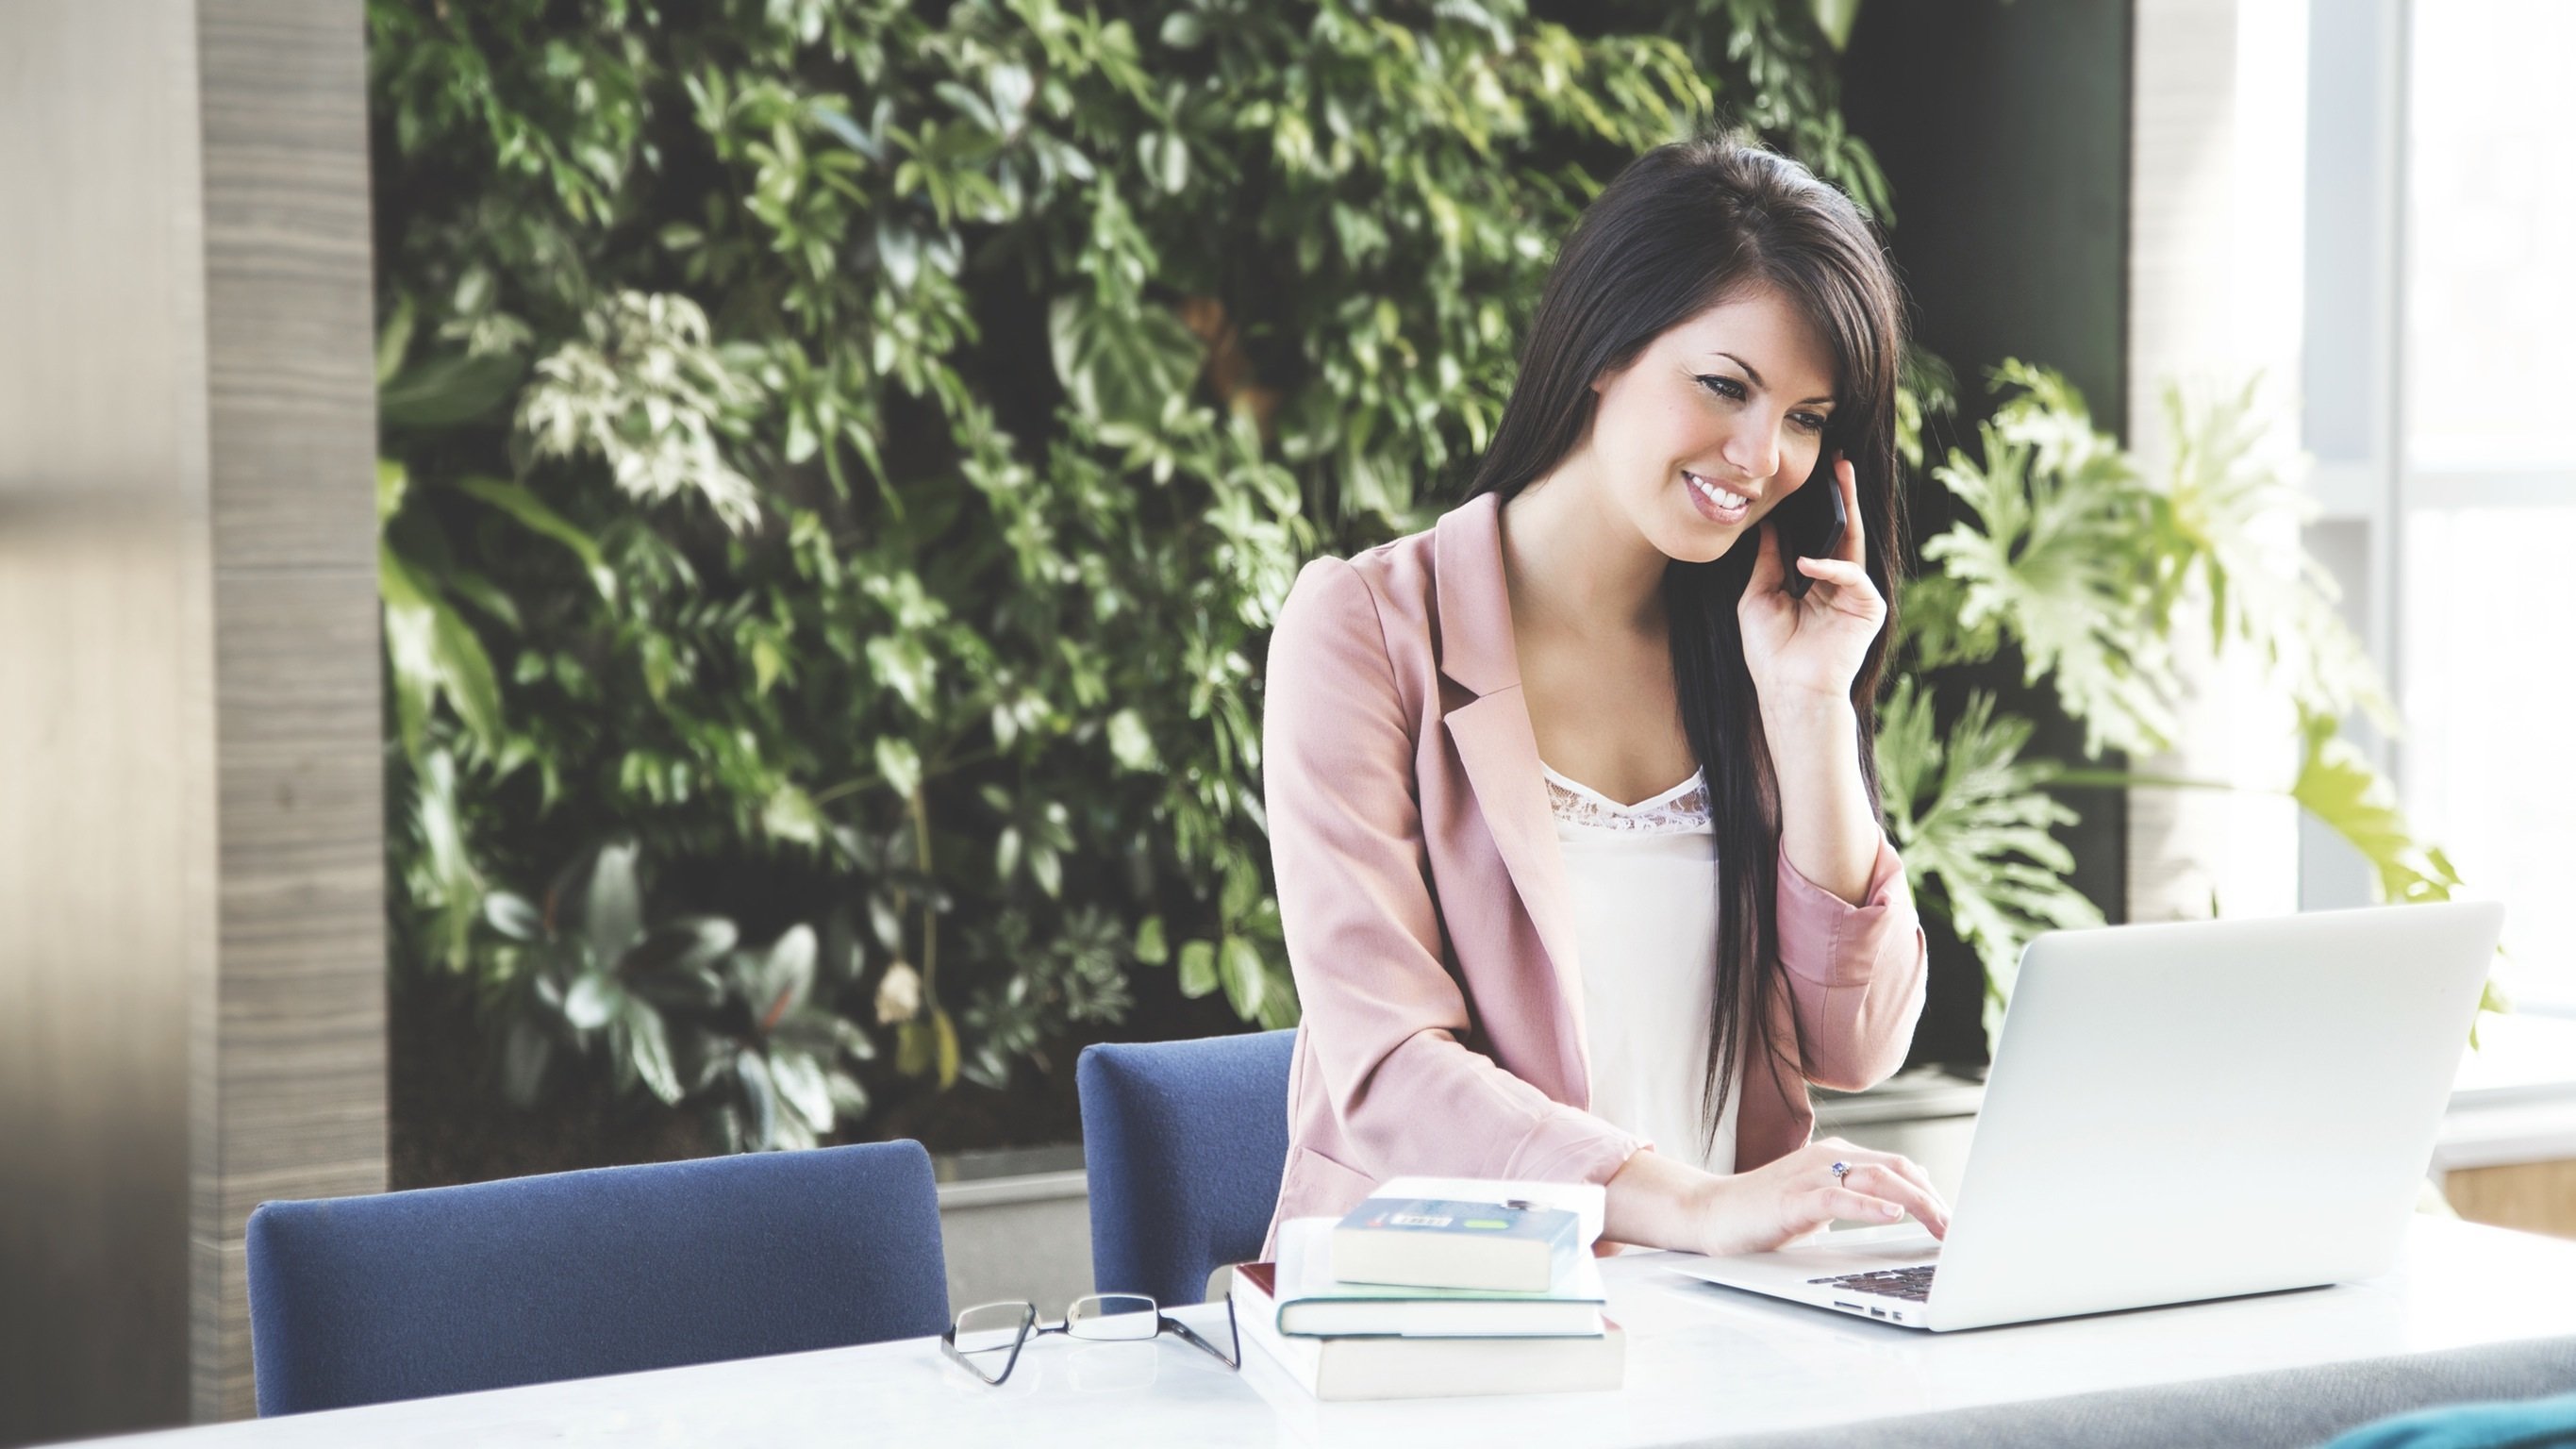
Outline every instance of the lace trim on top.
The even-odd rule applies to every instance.
[[[1712,813],[1703,771],[1697,770],[1685,781],[1647,800],[1631,804],[1618,803],[1541,763],[1553,815],[1557,820],[1589,828],[1629,833],[1685,833],[1708,825]]]

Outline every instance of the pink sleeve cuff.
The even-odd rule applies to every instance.
[[[1780,960],[1787,969],[1816,983],[1831,986],[1856,986],[1867,983],[1893,940],[1911,945],[1916,918],[1900,858],[1883,834],[1862,904],[1857,906],[1813,883],[1791,864],[1784,848],[1778,859],[1776,909]]]
[[[1559,1104],[1542,1115],[1510,1155],[1506,1176],[1540,1181],[1605,1183],[1621,1169],[1632,1154],[1646,1146],[1641,1139],[1592,1114]]]

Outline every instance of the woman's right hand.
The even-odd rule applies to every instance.
[[[1772,1250],[1837,1220],[1890,1224],[1909,1213],[1937,1238],[1946,1237],[1950,1213],[1921,1166],[1902,1155],[1859,1147],[1837,1137],[1817,1140],[1757,1169],[1712,1179],[1699,1218],[1700,1251],[1713,1256]],[[1849,1165],[1848,1175],[1838,1181],[1829,1169],[1838,1161]]]

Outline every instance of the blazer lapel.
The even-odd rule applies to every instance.
[[[1435,525],[1441,671],[1478,697],[1444,716],[1444,722],[1518,897],[1534,925],[1547,959],[1540,964],[1556,997],[1558,1033],[1574,1107],[1589,1107],[1589,1076],[1579,964],[1568,888],[1520,677],[1502,563],[1498,496],[1486,493],[1442,515]]]

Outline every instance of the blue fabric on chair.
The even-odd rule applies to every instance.
[[[2414,1411],[2365,1424],[2333,1439],[2327,1449],[2537,1449],[2541,1446],[2576,1446],[2576,1393],[2543,1398],[2469,1403]]]
[[[1259,1252],[1278,1194],[1287,1154],[1287,1094],[1294,1030],[1177,1042],[1096,1045],[1083,1050],[1076,1069],[1083,1126],[1096,1291],[1146,1293],[1167,1306],[1200,1303],[1215,1267],[1249,1259]]]
[[[273,1415],[934,1334],[947,1328],[946,1280],[933,1171],[920,1143],[903,1141],[571,1172],[372,1196],[261,1204],[247,1223],[248,1285],[258,1410]]]

